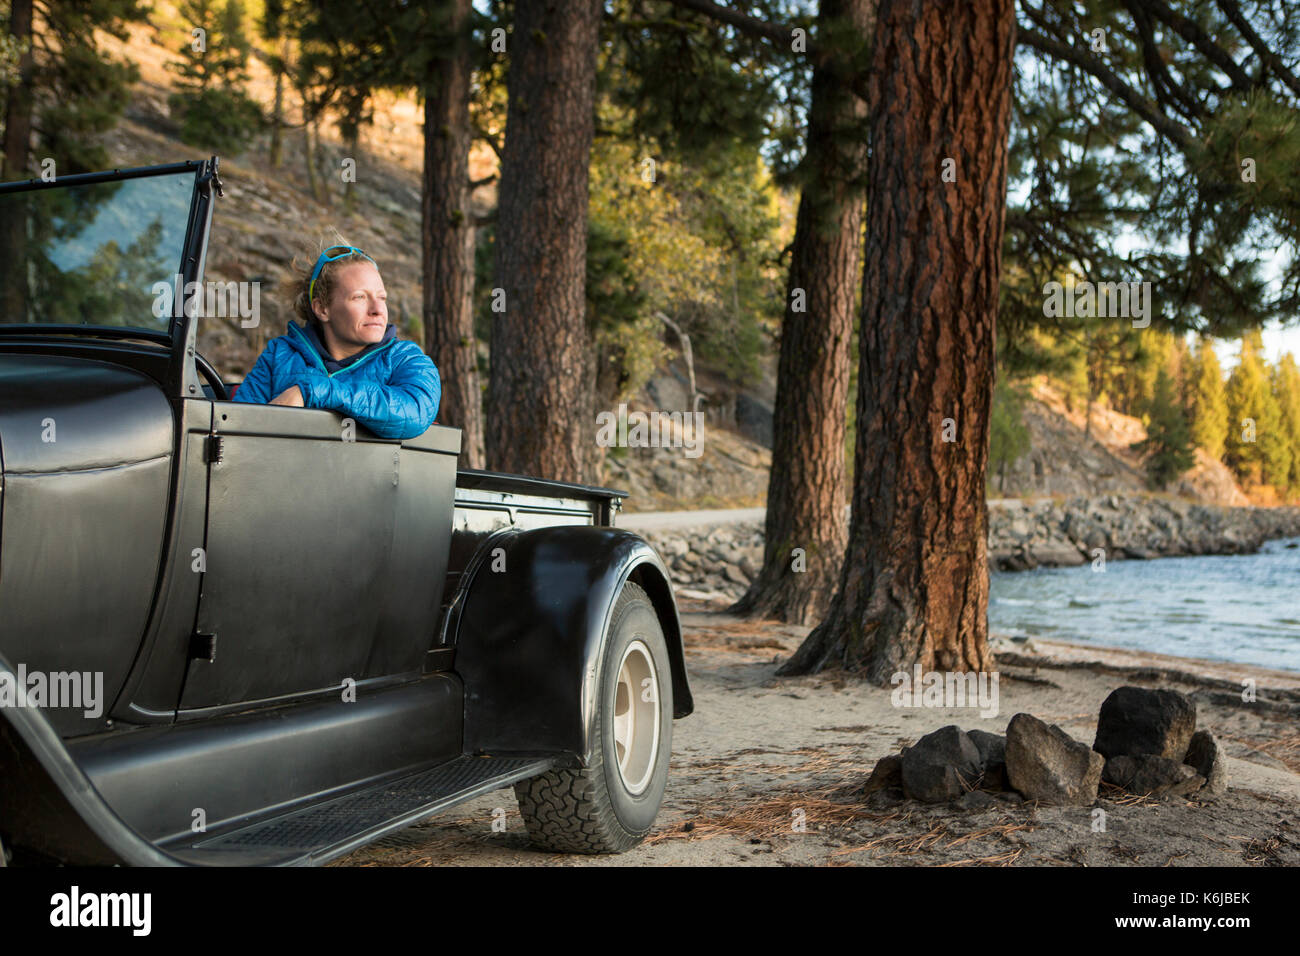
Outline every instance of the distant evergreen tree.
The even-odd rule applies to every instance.
[[[1290,475],[1291,458],[1285,436],[1282,430],[1280,409],[1271,389],[1265,364],[1261,356],[1262,344],[1260,333],[1256,331],[1243,336],[1240,358],[1228,381],[1226,393],[1229,416],[1229,427],[1226,448],[1226,461],[1244,483],[1257,485],[1266,484],[1285,487]]]
[[[1134,444],[1134,448],[1145,455],[1148,484],[1155,489],[1163,489],[1191,467],[1195,460],[1194,449],[1188,425],[1171,376],[1165,369],[1160,369],[1155,380],[1153,393],[1147,408],[1149,422],[1146,439]]]
[[[1274,368],[1272,374],[1273,392],[1279,407],[1281,427],[1290,456],[1290,466],[1287,480],[1283,486],[1287,494],[1294,497],[1300,493],[1300,370],[1293,355],[1288,352]]]
[[[41,161],[53,159],[58,176],[104,168],[110,162],[98,136],[115,127],[127,104],[130,88],[140,74],[133,64],[113,59],[100,47],[103,34],[126,40],[128,23],[145,19],[146,11],[137,0],[11,0],[0,9],[5,15],[0,21],[0,116],[4,120],[3,179],[13,180],[40,169]]]
[[[1225,451],[1229,428],[1229,415],[1222,369],[1209,339],[1201,337],[1187,377],[1184,403],[1189,415],[1191,437],[1195,444],[1217,460],[1222,460]]]
[[[246,64],[252,47],[245,31],[242,0],[228,0],[220,9],[214,0],[183,0],[179,10],[187,25],[186,42],[181,48],[182,59],[174,68],[180,77],[179,91],[170,98],[171,105],[180,116],[182,140],[197,146],[233,155],[242,152],[265,125],[259,106],[243,91],[247,80]]]
[[[1006,469],[1030,449],[1030,433],[1023,419],[1025,397],[1022,391],[1003,377],[999,377],[996,381],[991,404],[989,462],[989,473],[998,475],[998,493],[1004,490]]]

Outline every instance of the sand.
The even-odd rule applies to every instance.
[[[999,659],[999,712],[985,719],[974,709],[896,708],[890,690],[838,675],[776,679],[775,669],[798,645],[807,628],[740,620],[702,602],[681,602],[696,713],[674,723],[673,754],[667,792],[655,829],[643,844],[620,856],[588,857],[532,851],[510,789],[490,794],[357,851],[332,865],[432,866],[437,865],[581,866],[707,865],[921,865],[1108,866],[1300,865],[1300,674],[1057,642],[993,640]],[[1012,715],[1026,710],[1091,744],[1100,703],[1111,690],[1125,684],[1179,689],[1198,704],[1198,726],[1217,734],[1228,756],[1229,791],[1216,798],[1159,800],[1129,796],[1104,785],[1096,807],[1004,806],[978,811],[875,798],[864,804],[856,793],[878,759],[949,723],[1003,733]],[[1240,700],[1243,678],[1254,679],[1259,700],[1252,704]]]

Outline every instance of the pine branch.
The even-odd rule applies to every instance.
[[[1280,79],[1290,88],[1295,95],[1300,96],[1300,80],[1286,66],[1272,48],[1265,43],[1243,14],[1236,0],[1216,0],[1218,6],[1251,47]]]
[[[719,22],[732,26],[746,34],[773,42],[787,50],[791,48],[794,37],[792,28],[761,19],[708,0],[669,0],[673,5],[703,14]]]
[[[1139,7],[1166,24],[1202,53],[1212,63],[1225,73],[1232,82],[1232,87],[1243,92],[1252,88],[1256,84],[1241,65],[1236,62],[1229,53],[1195,23],[1160,0],[1130,0],[1125,4],[1132,10]]]
[[[1017,33],[1021,42],[1054,58],[1069,63],[1090,75],[1160,134],[1186,153],[1192,148],[1194,141],[1191,131],[1187,127],[1168,116],[1137,90],[1111,70],[1103,61],[1081,48],[1022,26]]]

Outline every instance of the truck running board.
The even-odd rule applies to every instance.
[[[196,865],[317,865],[350,852],[378,838],[471,799],[548,771],[554,766],[551,758],[462,756],[439,765],[216,835],[201,835],[159,844],[159,849],[180,862]]]

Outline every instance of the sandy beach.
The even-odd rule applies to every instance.
[[[364,848],[331,865],[356,866],[507,865],[516,866],[775,865],[1136,865],[1141,866],[1300,865],[1300,673],[1047,641],[1015,642],[995,637],[999,677],[999,714],[983,719],[977,709],[899,708],[891,704],[891,690],[835,675],[776,679],[776,666],[794,650],[808,629],[736,618],[706,603],[683,599],[681,606],[696,713],[674,723],[673,756],[667,794],[654,831],[642,845],[620,856],[584,857],[532,851],[510,790],[498,791]],[[1050,807],[1027,804],[964,812],[952,806],[860,799],[860,787],[878,759],[949,723],[1003,733],[1013,714],[1028,711],[1091,745],[1100,704],[1110,691],[1125,684],[1181,690],[1198,704],[1198,727],[1214,732],[1228,756],[1229,790],[1218,798],[1158,800],[1133,796],[1103,784],[1096,807],[1105,811],[1103,831],[1093,807]],[[1240,700],[1245,679],[1255,680],[1256,702]]]

